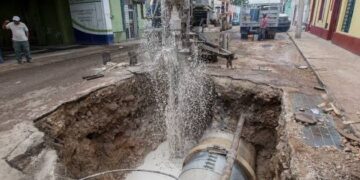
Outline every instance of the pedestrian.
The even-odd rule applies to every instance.
[[[24,54],[28,63],[31,63],[31,58],[29,41],[29,31],[26,25],[20,21],[20,17],[16,16],[14,16],[12,20],[14,21],[12,23],[8,20],[6,20],[3,24],[2,28],[4,29],[11,30],[12,34],[13,47],[15,52],[16,58],[16,59],[20,65],[22,62],[22,57]]]
[[[261,20],[260,21],[260,36],[259,40],[267,39],[266,38],[267,31],[268,25],[268,19],[266,14],[263,14],[263,16]]]

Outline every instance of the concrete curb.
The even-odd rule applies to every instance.
[[[298,45],[294,39],[289,33],[288,31],[287,34],[297,49],[300,53],[303,58],[307,64],[308,66],[315,75],[319,83],[322,87],[324,87],[326,93],[328,93],[328,91],[325,84],[324,84],[319,75],[315,70],[314,68],[306,57],[303,52]]]

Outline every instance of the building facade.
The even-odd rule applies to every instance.
[[[299,0],[286,0],[284,3],[284,13],[288,15],[289,19],[292,23],[294,25],[296,25],[297,21],[298,14]],[[310,12],[310,0],[303,0],[304,2],[304,7],[303,20],[303,24],[307,26],[308,22],[309,22]]]
[[[29,41],[33,46],[48,46],[64,44],[66,45],[75,43],[74,32],[73,32],[71,19],[69,6],[69,2],[66,0],[14,0],[10,1],[0,1],[0,20],[2,25],[4,20],[11,20],[14,15],[20,16],[22,22],[26,23],[30,31],[30,37]],[[11,33],[10,31],[0,29],[0,48],[5,51],[12,50],[12,46]]]
[[[144,28],[144,20],[142,17],[144,9],[141,4],[143,2],[136,0],[69,0],[72,23],[74,29],[76,42],[84,44],[106,44],[117,43],[128,40],[139,38]]]
[[[327,40],[331,40],[334,44],[338,45],[356,54],[360,55],[360,0],[311,0],[311,13],[309,23],[309,29],[311,33],[316,35],[322,38]]]
[[[0,20],[3,21],[7,19],[11,20],[12,16],[16,15],[20,16],[23,22],[26,23],[30,31],[30,42],[33,48],[39,47],[40,48],[48,46],[59,46],[75,44],[109,44],[122,42],[128,40],[139,38],[144,30],[146,20],[142,18],[143,7],[141,4],[145,1],[139,0],[14,0],[10,1],[0,1]],[[0,29],[0,48],[6,51],[12,51],[11,32]]]

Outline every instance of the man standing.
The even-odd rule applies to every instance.
[[[13,46],[18,63],[21,64],[22,62],[22,58],[23,54],[24,54],[28,63],[32,62],[31,61],[30,46],[28,41],[29,37],[29,31],[27,27],[24,23],[20,22],[20,17],[16,16],[14,16],[12,20],[14,21],[12,23],[8,20],[6,20],[3,24],[3,29],[6,29],[11,30],[12,34]]]
[[[263,16],[261,20],[260,21],[260,34],[261,38],[258,39],[260,40],[266,39],[266,33],[268,26],[268,19],[266,14],[263,14]]]

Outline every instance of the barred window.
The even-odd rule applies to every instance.
[[[351,23],[354,10],[356,0],[348,0],[345,13],[344,20],[342,26],[342,31],[345,32],[349,32],[350,27]]]

